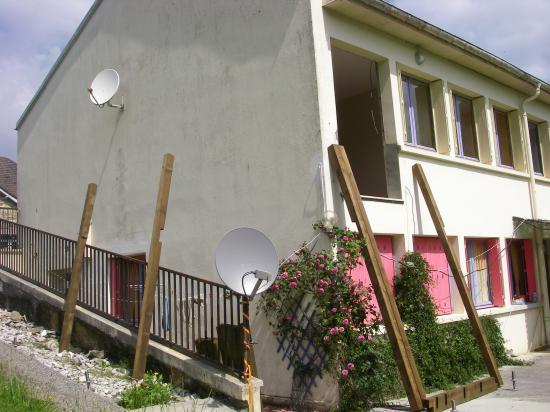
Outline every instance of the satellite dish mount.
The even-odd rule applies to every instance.
[[[97,74],[92,83],[87,89],[91,100],[97,107],[102,108],[106,105],[113,108],[117,108],[121,110],[125,108],[123,95],[121,98],[121,104],[113,104],[111,100],[118,90],[120,82],[120,77],[117,71],[113,69],[106,69]]]

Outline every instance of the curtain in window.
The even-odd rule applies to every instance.
[[[478,306],[491,304],[490,275],[487,256],[486,250],[488,249],[485,241],[475,240],[469,240],[467,243],[467,249],[469,260],[470,285],[473,300],[475,305]]]

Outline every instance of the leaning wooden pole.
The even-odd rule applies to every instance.
[[[143,297],[141,305],[140,317],[136,348],[133,369],[133,377],[136,379],[142,379],[144,375],[148,350],[151,322],[155,299],[155,293],[157,282],[160,257],[162,245],[160,241],[160,232],[164,229],[174,160],[173,154],[165,154],[163,160],[152,232],[145,280]]]
[[[64,310],[64,316],[59,346],[59,353],[69,349],[73,326],[76,308],[76,303],[80,286],[81,273],[87,239],[89,231],[97,189],[97,185],[91,182],[88,186],[77,242],[75,254],[72,267],[68,291],[65,299]]]
[[[433,195],[422,167],[419,163],[413,166],[413,173],[418,183],[433,221],[444,250],[455,281],[467,313],[476,338],[482,353],[486,366],[491,377],[495,378],[498,386],[502,386],[503,382],[494,356],[472,300],[470,292],[464,279],[464,276],[446,233],[443,221]]]
[[[344,147],[339,145],[331,145],[329,149],[330,159],[337,172],[341,188],[352,219],[356,224],[360,235],[365,239],[366,245],[362,252],[382,315],[386,329],[400,373],[401,377],[412,411],[424,410],[423,401],[426,395],[416,365],[392,291],[390,284],[382,264],[379,251],[350,165]]]

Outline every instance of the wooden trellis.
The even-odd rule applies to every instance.
[[[360,235],[365,239],[366,245],[362,252],[386,328],[400,374],[412,411],[426,410],[436,412],[450,408],[453,399],[457,404],[463,403],[496,390],[503,383],[494,357],[470,295],[457,259],[453,252],[444,228],[444,224],[421,166],[417,164],[412,168],[424,197],[443,247],[481,351],[490,376],[450,390],[427,394],[422,383],[387,276],[383,267],[375,239],[351,168],[344,147],[339,145],[331,145],[329,149],[329,155],[332,163],[336,170],[345,201],[352,220],[356,223]]]

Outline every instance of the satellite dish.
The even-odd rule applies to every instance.
[[[97,74],[88,90],[91,101],[99,107],[102,108],[106,104],[110,107],[118,108],[124,111],[124,103],[122,97],[122,104],[116,105],[111,104],[111,100],[118,90],[120,82],[120,78],[117,71],[113,69],[106,69]]]
[[[263,292],[272,285],[276,278],[278,271],[278,258],[275,248],[272,243],[263,233],[251,228],[238,228],[227,233],[220,242],[215,253],[216,267],[219,275],[227,287],[240,294],[246,294],[251,301],[255,294]]]

